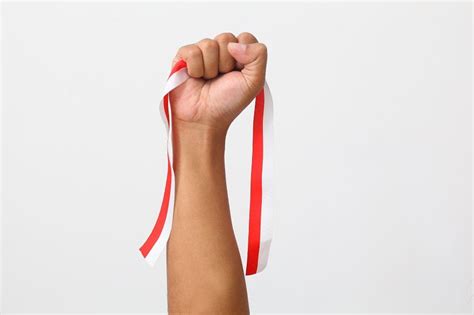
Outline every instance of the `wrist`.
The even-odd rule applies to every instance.
[[[224,160],[225,140],[227,132],[227,128],[219,128],[197,123],[175,120],[173,123],[173,163],[176,173],[180,173],[181,169],[186,168],[192,170],[198,170],[203,168],[223,166]]]

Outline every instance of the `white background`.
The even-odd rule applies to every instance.
[[[352,3],[206,4],[113,4],[20,4],[4,3],[2,20],[3,34],[3,153],[2,288],[2,312],[166,312],[166,285],[164,256],[153,270],[139,256],[138,249],[154,225],[161,199],[165,173],[165,137],[158,110],[158,97],[177,47],[226,31],[250,31],[269,46],[268,81],[274,95],[277,175],[277,219],[269,265],[263,273],[247,279],[251,307],[254,312],[470,312],[471,298],[471,4]],[[250,108],[235,123],[228,137],[227,154],[228,185],[235,229],[245,263],[252,114]]]

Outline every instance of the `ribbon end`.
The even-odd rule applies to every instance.
[[[154,259],[148,255],[146,256],[144,253],[142,248],[139,249],[140,255],[147,263],[150,267],[154,267],[155,263],[156,263],[156,259]]]

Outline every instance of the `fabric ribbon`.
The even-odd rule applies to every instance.
[[[256,95],[253,128],[252,160],[251,175],[248,246],[246,275],[251,275],[262,271],[267,265],[272,237],[273,183],[273,104],[269,88],[266,82],[263,89]],[[186,64],[183,60],[179,60],[173,67],[166,83],[162,96],[162,100],[160,104],[160,111],[167,130],[167,175],[161,207],[158,217],[151,233],[146,241],[140,248],[140,252],[148,263],[153,266],[160,254],[164,249],[169,238],[172,226],[174,206],[175,181],[173,165],[172,129],[171,108],[169,93],[188,79]]]

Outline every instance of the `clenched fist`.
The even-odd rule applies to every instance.
[[[192,77],[183,84],[171,92],[170,96],[174,122],[176,126],[183,124],[195,124],[219,130],[227,130],[230,124],[255,97],[264,85],[267,59],[267,50],[265,45],[261,43],[250,33],[242,33],[236,37],[230,33],[223,33],[212,39],[204,39],[194,44],[181,47],[173,61],[173,65],[181,59],[187,63],[188,74]]]

